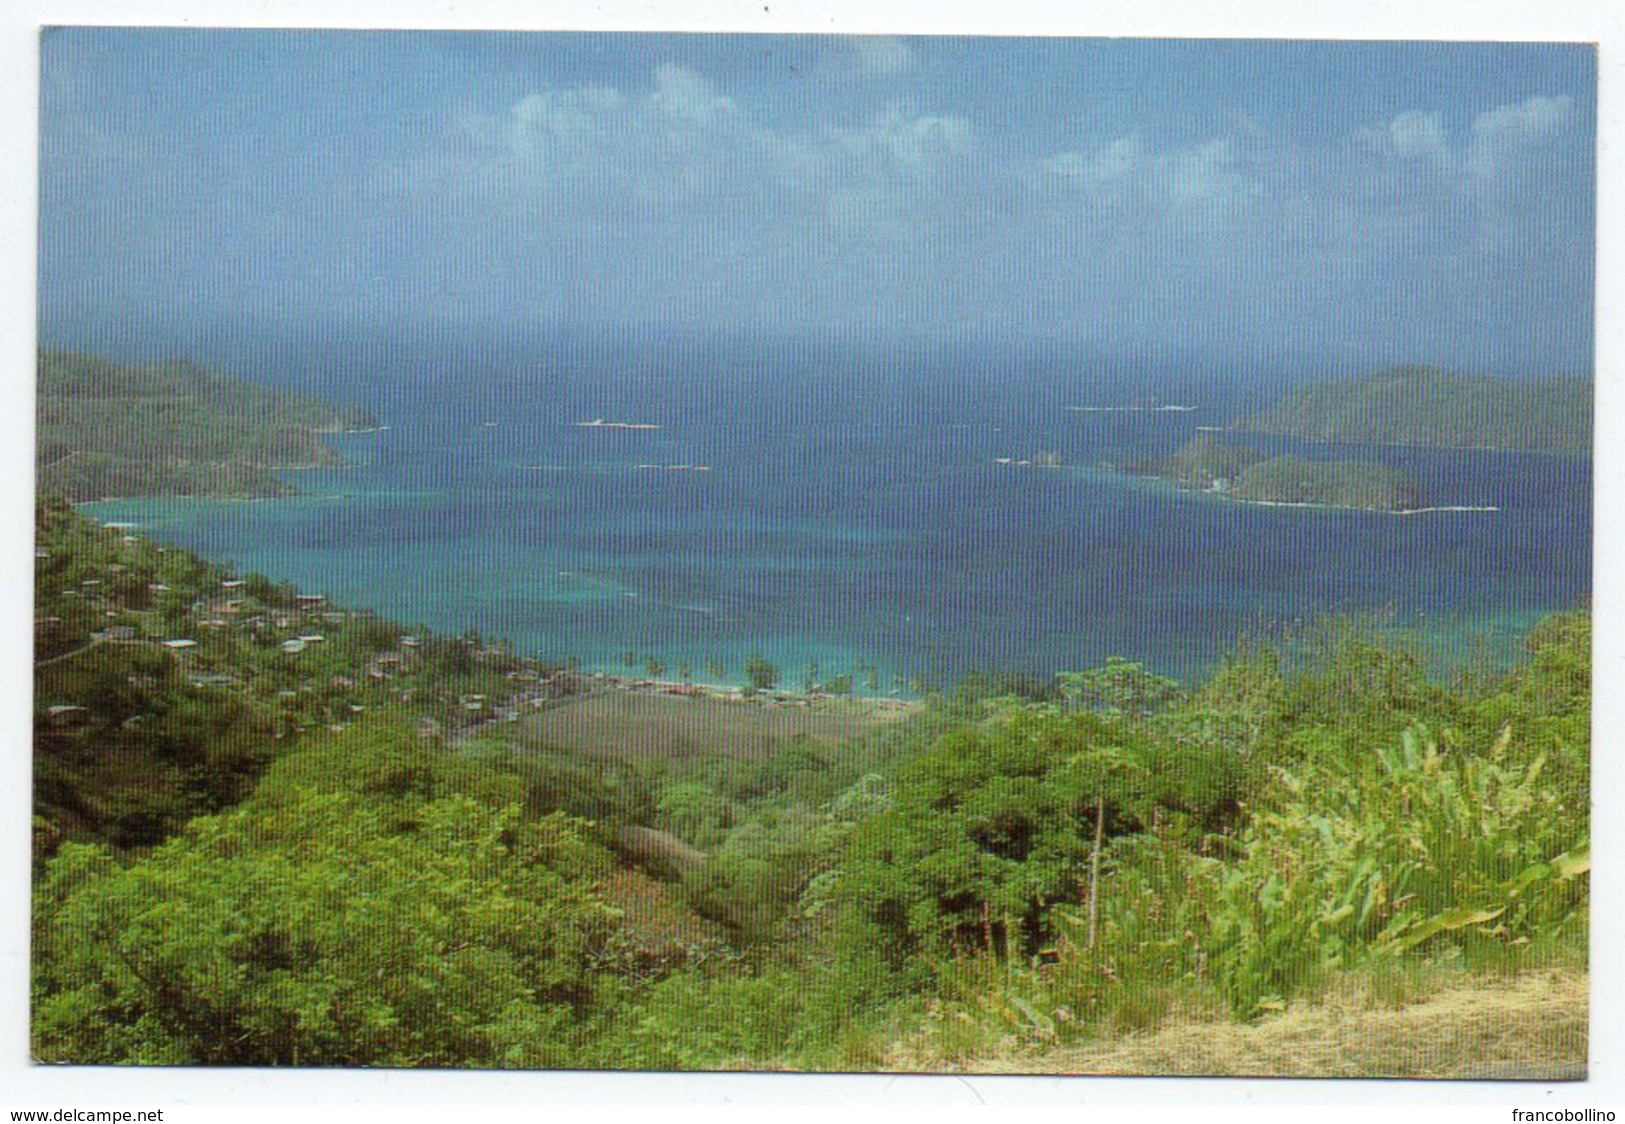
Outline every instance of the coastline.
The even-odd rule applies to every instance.
[[[1366,514],[1392,516],[1407,516],[1427,514],[1483,514],[1500,513],[1501,507],[1494,505],[1463,504],[1433,505],[1413,508],[1397,509],[1317,502],[1252,499],[1235,495],[1223,490],[1211,487],[1195,487],[1156,473],[1107,471],[1108,475],[1134,477],[1174,492],[1197,495],[1226,503],[1271,508],[1356,512]]]
[[[107,495],[76,499],[63,495],[69,504],[76,508],[92,504],[162,500],[245,501],[297,498],[306,494],[296,486],[279,478],[276,474],[321,471],[339,471],[355,467],[354,462],[320,438],[336,436],[372,434],[387,430],[388,425],[364,430],[314,429],[310,432],[319,439],[319,448],[327,455],[306,462],[283,464],[258,464],[246,462],[225,462],[215,467],[236,469],[251,475],[261,490],[249,492],[222,492],[203,490]],[[38,476],[43,467],[36,469],[36,496],[63,494],[39,487]]]
[[[848,695],[790,685],[789,669],[801,666],[799,661],[781,654],[772,657],[786,672],[780,685],[747,693],[742,682],[695,676],[686,681],[679,678],[653,677],[625,668],[619,660],[584,661],[571,668],[565,645],[528,645],[514,654],[529,667],[561,683],[568,680],[603,689],[630,693],[704,697],[719,701],[781,706],[873,705],[882,710],[905,709],[920,703],[918,696],[874,693],[858,688]],[[268,501],[306,501],[316,497],[302,491],[266,496],[224,496],[204,495],[118,496],[62,501],[98,528],[163,544],[163,538],[154,536],[164,520],[136,518],[122,510],[100,511],[95,509],[116,505],[165,505],[258,504]],[[393,613],[354,599],[353,594],[336,604],[350,611],[377,615],[396,624],[403,634],[425,629],[442,638],[456,638],[465,630],[466,622],[404,623],[411,614]],[[170,544],[211,565],[227,566],[223,558],[181,544]],[[511,701],[519,707],[538,705],[540,696],[519,691]],[[302,590],[325,587],[322,580],[290,578]],[[673,669],[687,658],[673,652],[665,657]],[[520,643],[515,637],[491,633],[510,645]],[[856,679],[857,673],[846,663],[831,664],[843,668]],[[902,680],[889,674],[886,681],[894,684]]]
[[[1438,513],[1497,513],[1501,508],[1491,505],[1437,505],[1405,509],[1391,509],[1339,504],[1287,501],[1258,500],[1232,496],[1209,489],[1202,494],[1211,495],[1229,502],[1267,507],[1351,511],[1377,515],[1404,516]]]

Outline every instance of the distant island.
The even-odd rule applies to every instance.
[[[1021,458],[1011,457],[1000,457],[995,459],[995,464],[1005,467],[1024,467],[1057,468],[1061,467],[1063,463],[1062,457],[1058,452],[1050,451],[1039,451],[1028,457]]]
[[[1240,423],[1243,430],[1315,441],[1473,449],[1589,453],[1592,446],[1592,382],[1582,378],[1559,377],[1520,381],[1457,373],[1427,366],[1400,366],[1359,377],[1316,384],[1295,389],[1272,408]]]
[[[185,360],[135,367],[71,351],[41,349],[37,362],[36,490],[74,500],[174,496],[241,498],[284,496],[297,491],[273,475],[276,470],[340,466],[344,460],[320,439],[321,434],[378,429],[378,421],[362,407],[331,405],[312,398],[207,371]]]
[[[1185,443],[1165,460],[1136,465],[1137,470],[1188,488],[1199,489],[1231,500],[1261,504],[1335,507],[1403,514],[1424,509],[1428,503],[1419,485],[1406,474],[1382,464],[1358,461],[1313,461],[1294,456],[1267,457],[1252,450],[1229,446],[1204,433]]]
[[[601,418],[595,418],[591,420],[575,422],[576,426],[582,428],[623,430],[655,430],[661,428],[659,424],[605,421]]]

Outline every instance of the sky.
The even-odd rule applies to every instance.
[[[1108,347],[1145,346],[1429,362],[1523,375],[1591,370],[1596,112],[1595,49],[1579,44],[677,34],[389,32],[55,28],[41,38],[39,298],[42,336],[66,344],[94,323],[155,321],[525,331],[582,329],[1055,338]]]

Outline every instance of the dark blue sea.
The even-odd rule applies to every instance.
[[[747,654],[762,651],[798,683],[813,662],[822,677],[874,666],[880,689],[947,683],[973,670],[1049,671],[1087,667],[1119,654],[1178,677],[1197,676],[1245,636],[1293,636],[1326,614],[1361,614],[1395,629],[1444,663],[1504,663],[1542,612],[1583,605],[1591,586],[1591,468],[1586,458],[1392,449],[1297,449],[1310,455],[1378,458],[1413,473],[1438,505],[1492,505],[1500,510],[1403,516],[1239,505],[1111,470],[1167,453],[1202,427],[1229,427],[1303,372],[1224,358],[1104,356],[1082,348],[596,337],[529,342],[441,335],[434,338],[223,339],[190,350],[218,370],[371,407],[388,429],[335,439],[353,467],[286,474],[307,495],[280,501],[143,501],[94,505],[99,518],[138,523],[146,534],[416,625],[510,641],[521,652],[613,670],[654,657],[706,679],[739,682]],[[1019,464],[1041,453],[1057,454],[1061,468]],[[659,428],[584,427],[592,418]]]

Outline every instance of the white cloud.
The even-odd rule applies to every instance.
[[[1534,258],[1561,253],[1555,247],[1573,244],[1587,219],[1574,203],[1581,186],[1572,179],[1580,157],[1573,99],[1565,95],[1538,95],[1479,113],[1467,128],[1452,132],[1441,113],[1408,109],[1381,126],[1358,133],[1366,159],[1347,162],[1348,182],[1326,181],[1322,193],[1341,192],[1356,204],[1367,255],[1397,255],[1417,261],[1454,257],[1465,268],[1481,268],[1494,259]]]
[[[696,128],[713,128],[738,118],[739,110],[733,100],[716,93],[710,83],[694,72],[672,64],[664,64],[657,69],[654,77],[655,89],[648,99],[649,104],[660,117]]]
[[[968,170],[977,148],[973,128],[963,116],[918,113],[896,102],[861,124],[801,131],[754,119],[698,73],[669,63],[656,69],[644,90],[625,90],[599,86],[545,89],[523,96],[499,114],[465,114],[460,130],[475,146],[476,156],[450,160],[467,195],[484,206],[500,207],[504,198],[521,211],[588,220],[607,214],[640,221],[660,221],[678,214],[732,223],[742,218],[805,221],[822,216],[850,226],[856,216],[908,214],[927,183]]]
[[[1470,175],[1483,182],[1492,182],[1508,178],[1518,178],[1530,162],[1536,158],[1546,142],[1562,134],[1569,128],[1573,109],[1572,99],[1567,96],[1533,96],[1520,104],[1502,106],[1479,115],[1473,122],[1466,167]]]
[[[1237,166],[1233,145],[1228,139],[1220,138],[1172,154],[1166,160],[1168,192],[1172,197],[1185,202],[1208,201],[1246,190]]]
[[[444,158],[453,179],[468,186],[458,208],[423,200],[491,232],[483,244],[492,264],[533,259],[558,289],[534,300],[568,310],[602,303],[666,316],[746,314],[767,299],[785,317],[911,319],[1009,315],[1002,293],[1023,292],[1023,316],[1161,323],[1174,316],[1246,318],[1262,307],[1289,319],[1390,291],[1393,277],[1406,270],[1431,278],[1490,277],[1484,263],[1529,251],[1527,203],[1541,195],[1510,175],[1568,128],[1573,106],[1565,97],[1537,98],[1489,110],[1464,129],[1432,109],[1406,109],[1356,134],[1292,142],[1253,121],[1176,143],[1155,132],[1131,132],[1058,151],[1025,151],[942,106],[924,112],[901,100],[837,124],[763,114],[690,69],[664,64],[639,84],[542,88],[464,124],[474,151]]]
[[[1059,153],[1042,160],[1041,166],[1054,180],[1067,186],[1070,202],[1086,210],[1103,208],[1114,211],[1117,218],[1134,217],[1147,221],[1199,210],[1210,213],[1239,204],[1257,193],[1254,173],[1239,159],[1235,142],[1220,136],[1193,145],[1157,150],[1148,149],[1137,135],[1115,138],[1091,152],[1078,150]]]
[[[596,146],[625,115],[625,99],[617,90],[604,87],[585,87],[572,90],[548,91],[527,96],[514,104],[499,127],[478,118],[471,122],[472,131],[482,139],[503,145],[514,156],[523,159],[543,159]]]
[[[1539,161],[1546,145],[1568,132],[1573,116],[1573,100],[1565,95],[1531,97],[1520,103],[1500,106],[1477,115],[1464,138],[1453,137],[1439,112],[1416,110],[1402,111],[1380,129],[1365,131],[1360,135],[1380,153],[1406,161],[1421,161],[1459,177],[1458,185],[1479,191],[1523,178],[1525,170]]]
[[[930,172],[970,153],[973,147],[972,131],[968,121],[958,116],[913,115],[897,104],[889,107],[865,126],[856,129],[832,130],[826,135],[833,143],[825,158],[838,159],[844,155],[864,160],[880,154],[891,167],[916,175]]]
[[[732,132],[742,121],[735,101],[716,92],[708,81],[684,67],[668,64],[655,69],[650,88],[633,97],[614,87],[595,85],[540,90],[518,99],[503,115],[466,114],[461,123],[464,134],[490,154],[511,159],[534,173],[567,168],[590,173],[595,165],[619,175],[628,156],[640,156],[659,163],[671,158],[675,149],[688,146],[699,136]]]
[[[1455,164],[1455,157],[1440,113],[1411,110],[1397,115],[1387,126],[1386,135],[1394,153],[1403,158],[1425,160],[1446,171]]]

